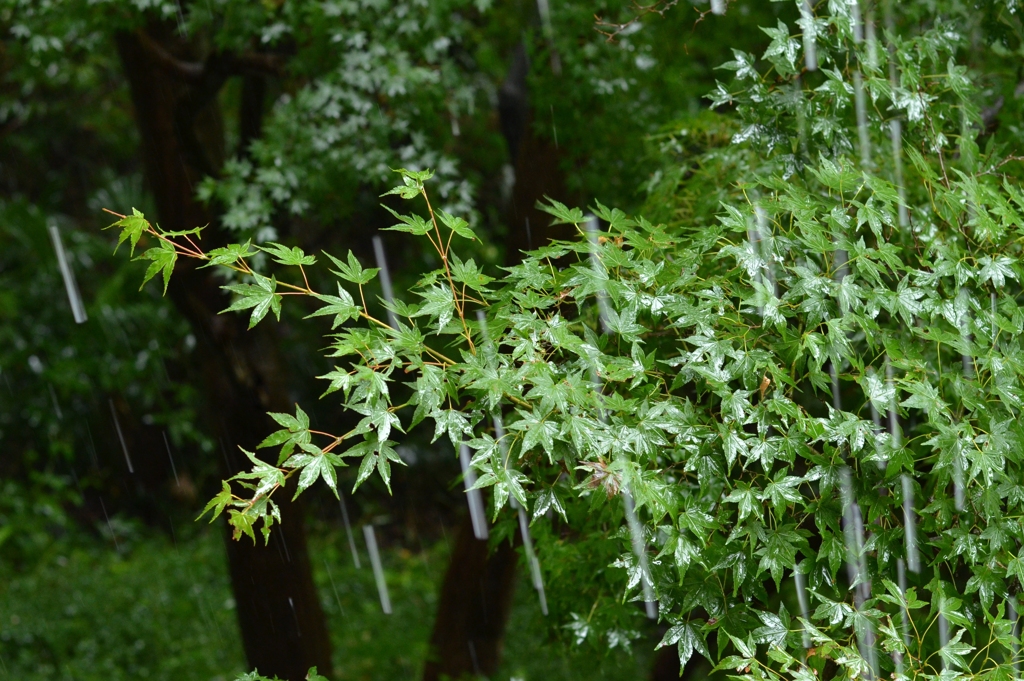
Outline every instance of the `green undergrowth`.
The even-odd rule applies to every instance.
[[[148,536],[117,524],[119,545],[81,538],[60,541],[31,570],[17,571],[0,558],[0,680],[118,681],[124,679],[228,681],[245,671],[221,536],[215,527],[175,541],[162,535]],[[416,679],[420,676],[435,612],[437,595],[447,562],[448,545],[444,540],[414,551],[386,545],[383,558],[394,614],[383,615],[368,558],[360,542],[361,568],[356,570],[343,532],[320,532],[310,538],[311,558],[331,632],[336,678],[350,680]],[[632,654],[619,650],[597,655],[593,649],[574,651],[553,640],[529,582],[520,578],[508,630],[503,665],[495,680],[645,679],[650,665],[650,642],[639,641]]]

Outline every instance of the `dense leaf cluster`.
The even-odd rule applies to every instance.
[[[304,274],[315,258],[277,244],[260,246],[291,274],[260,274],[249,266],[249,244],[208,253],[133,216],[116,223],[134,243],[140,230],[161,242],[142,256],[154,262],[147,277],[163,271],[171,251],[233,268],[254,282],[228,286],[238,297],[229,309],[251,309],[252,324],[279,310],[285,295],[301,295],[322,303],[310,316],[331,316],[329,389],[363,419],[343,435],[312,430],[303,411],[271,415],[282,427],[262,444],[281,448],[275,465],[257,459],[209,504],[215,515],[227,510],[238,535],[279,519],[271,495],[297,472],[300,492],[321,478],[335,489],[335,467],[357,458],[357,486],[376,472],[388,483],[399,433],[428,421],[435,437],[471,447],[479,487],[490,488],[495,518],[514,501],[531,510],[534,524],[565,529],[552,546],[579,536],[620,543],[628,599],[641,600],[650,588],[684,662],[696,651],[747,678],[903,675],[1012,677],[1019,650],[1016,595],[1024,575],[1020,409],[1023,401],[1019,256],[1024,194],[1008,172],[1014,159],[984,139],[978,92],[953,55],[961,36],[941,21],[913,38],[872,31],[853,3],[832,0],[814,16],[801,1],[800,35],[783,22],[764,30],[772,42],[760,59],[737,50],[728,67],[737,77],[710,95],[714,106],[733,105],[740,121],[731,156],[708,151],[706,166],[746,159],[714,221],[672,229],[595,203],[591,215],[553,201],[544,208],[559,223],[575,225],[581,239],[546,245],[494,280],[452,246],[474,235],[466,221],[431,207],[426,172],[401,170],[403,184],[390,193],[424,204],[418,213],[396,214],[394,229],[427,238],[442,266],[423,275],[408,300],[383,301],[398,323],[381,321],[368,314],[362,288],[376,275],[351,256],[334,259],[338,296],[313,291]],[[621,500],[640,515],[642,537],[609,528],[604,514],[589,520],[574,509],[619,507]],[[588,619],[575,614],[569,628],[582,640],[591,635]]]

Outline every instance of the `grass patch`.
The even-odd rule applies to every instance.
[[[202,529],[176,543],[161,535],[122,540],[119,551],[95,541],[60,541],[31,571],[17,572],[0,561],[0,679],[27,681],[111,681],[149,679],[156,681],[232,681],[245,667],[221,537],[216,529]],[[383,555],[394,615],[384,615],[363,546],[362,569],[355,568],[343,534],[319,533],[310,538],[311,560],[332,637],[336,678],[345,680],[417,679],[422,670],[447,557],[447,545],[443,541],[417,552],[391,547]],[[646,678],[651,654],[639,642],[634,656],[617,650],[604,655],[571,651],[551,639],[529,581],[520,577],[506,640],[504,662],[495,680],[568,681],[579,679],[632,680]]]

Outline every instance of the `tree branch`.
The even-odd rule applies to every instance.
[[[196,83],[201,81],[211,69],[213,65],[228,76],[252,74],[279,76],[285,61],[282,55],[254,52],[239,54],[214,52],[203,62],[189,61],[178,58],[141,28],[135,32],[146,51],[164,68],[186,81]]]
[[[196,82],[202,78],[205,70],[205,64],[197,62],[191,62],[180,59],[172,54],[142,29],[138,29],[134,32],[143,47],[157,63],[167,70],[187,81]]]

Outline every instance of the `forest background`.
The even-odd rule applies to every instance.
[[[313,309],[286,308],[279,322],[248,329],[244,316],[218,314],[229,302],[211,271],[179,265],[169,286],[138,286],[144,266],[117,255],[105,208],[125,213],[135,207],[171,232],[207,225],[203,245],[282,242],[310,253],[351,251],[366,267],[379,263],[372,237],[380,235],[396,291],[408,291],[437,258],[416,240],[384,229],[393,222],[378,198],[396,182],[392,168],[434,169],[429,188],[439,208],[467,219],[479,238],[464,250],[497,277],[526,251],[579,234],[537,206],[554,199],[570,206],[610,205],[681,231],[715,215],[742,178],[714,154],[750,139],[733,102],[708,99],[737,49],[766,59],[780,39],[770,27],[800,24],[802,3],[732,1],[716,14],[709,3],[476,2],[268,2],[128,0],[102,3],[4,0],[0,7],[0,455],[0,672],[12,679],[231,678],[248,670],[299,680],[312,665],[331,678],[676,678],[681,672],[676,645],[654,650],[672,623],[651,621],[622,593],[637,584],[614,564],[630,541],[621,533],[575,536],[535,530],[550,612],[542,615],[512,514],[495,525],[490,542],[475,540],[453,447],[417,430],[402,438],[389,486],[375,476],[351,494],[356,468],[338,470],[345,510],[329,489],[312,489],[294,502],[281,500],[282,518],[267,542],[234,541],[222,520],[201,525],[194,520],[225,479],[250,465],[237,446],[252,450],[274,427],[266,412],[290,412],[301,402],[315,428],[338,431],[356,422],[337,402],[316,399],[332,366],[319,354],[324,340],[302,317]],[[1021,23],[1014,3],[937,1],[903,3],[891,13],[891,31],[916,36],[947,24],[960,29],[950,48],[978,85],[981,132],[1012,150],[1020,144]],[[376,528],[394,613],[383,614],[360,525]],[[85,307],[72,310],[57,251],[72,268]],[[367,285],[369,307],[385,317],[377,281]],[[886,7],[866,4],[864,13],[881,28]],[[695,655],[686,673],[708,673],[711,665]]]

